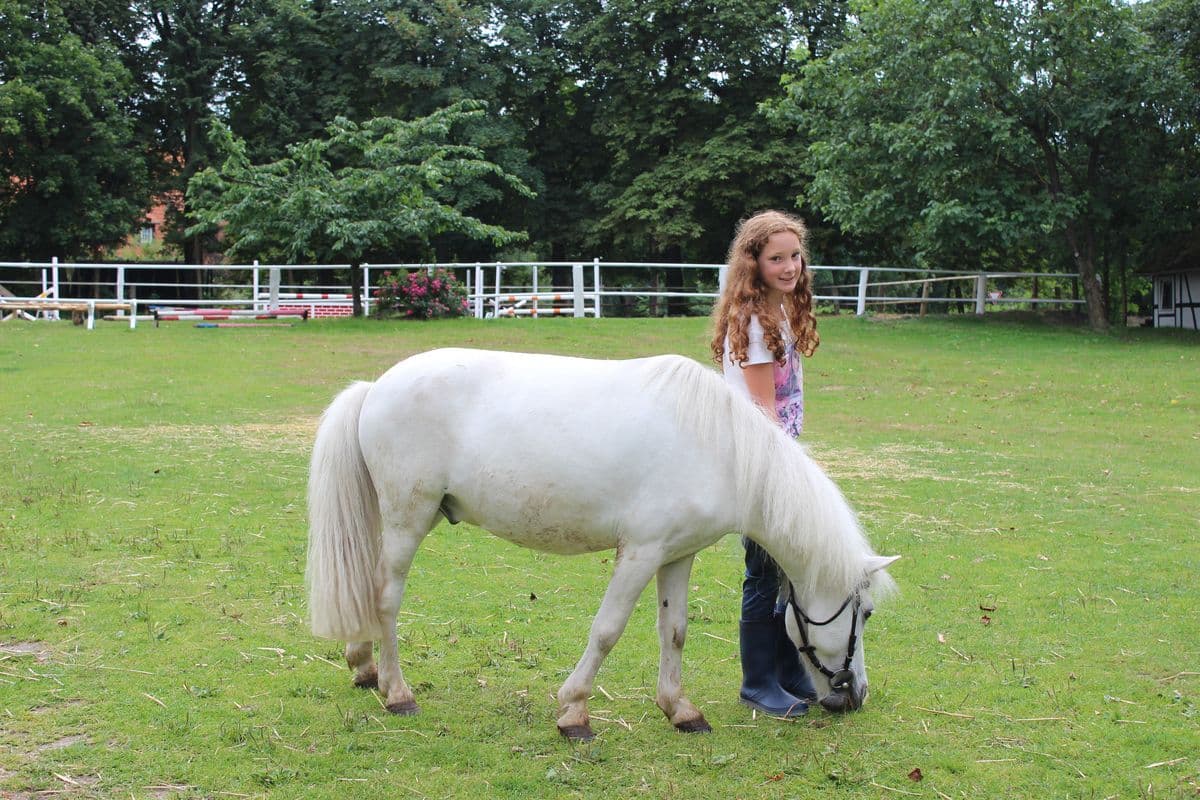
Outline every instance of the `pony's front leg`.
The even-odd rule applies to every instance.
[[[664,566],[657,572],[658,610],[658,629],[660,644],[660,664],[656,703],[678,730],[689,733],[711,732],[711,728],[700,711],[683,695],[681,681],[682,654],[687,632],[687,603],[688,583],[694,559],[694,553]]]
[[[661,563],[656,553],[619,551],[612,576],[599,610],[592,624],[586,649],[576,667],[557,694],[561,712],[556,725],[564,736],[572,740],[589,740],[593,738],[587,706],[596,675],[603,660],[611,650],[621,635],[639,596]]]
[[[379,614],[382,631],[380,646],[378,674],[378,688],[385,696],[385,706],[389,712],[400,715],[411,715],[420,711],[415,698],[401,671],[398,654],[397,617],[404,593],[407,578],[415,553],[428,531],[427,527],[422,530],[407,530],[385,523],[379,565]]]

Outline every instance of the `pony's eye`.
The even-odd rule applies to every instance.
[[[869,609],[863,610],[863,618],[864,622],[872,616],[873,610]]]

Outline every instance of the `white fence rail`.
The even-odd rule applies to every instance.
[[[0,316],[22,315],[55,318],[67,307],[115,305],[115,317],[136,324],[139,308],[241,308],[258,311],[303,308],[311,318],[348,315],[354,299],[346,285],[320,284],[337,270],[344,276],[350,265],[217,265],[61,263],[55,259],[46,263],[0,262]],[[368,314],[374,307],[373,287],[386,271],[447,269],[466,284],[471,311],[476,318],[557,316],[658,315],[674,297],[695,305],[690,311],[699,313],[718,296],[726,268],[722,264],[606,262],[596,259],[570,262],[414,263],[361,265],[364,293],[359,300]],[[873,307],[896,307],[923,312],[932,304],[955,304],[960,310],[983,314],[990,308],[1080,306],[1077,278],[1074,274],[960,271],[927,271],[889,267],[813,266],[815,299],[819,307],[854,310],[860,316]],[[552,276],[570,274],[570,286],[552,285]],[[675,287],[664,287],[665,270],[676,271]],[[19,304],[36,306],[34,310],[12,311]]]

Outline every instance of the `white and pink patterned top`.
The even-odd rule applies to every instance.
[[[781,325],[786,354],[784,366],[774,363],[775,405],[782,428],[792,437],[798,436],[802,431],[804,409],[803,398],[803,375],[801,357],[797,352],[796,341],[785,318]],[[765,344],[763,328],[756,315],[752,315],[749,325],[746,366],[774,362],[774,356]],[[750,393],[740,365],[735,364],[730,353],[728,336],[726,336],[723,370],[726,383],[749,398]]]

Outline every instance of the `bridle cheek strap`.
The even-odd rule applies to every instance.
[[[849,596],[832,616],[820,623],[808,617],[797,602],[795,589],[789,581],[788,588],[788,602],[797,617],[797,625],[803,645],[799,651],[804,653],[812,665],[831,682],[831,687],[836,690],[843,687],[839,685],[834,685],[838,678],[850,670],[857,642],[857,622],[861,605],[861,597],[857,589]],[[828,625],[841,616],[853,600],[853,606],[851,626],[845,659],[841,670],[836,673],[824,666],[816,656],[815,648],[809,640],[807,629],[809,625],[818,626]]]

